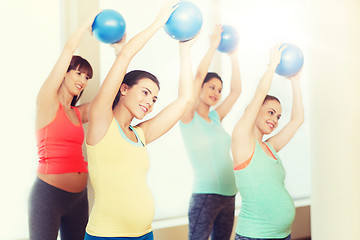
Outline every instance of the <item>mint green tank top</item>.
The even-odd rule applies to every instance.
[[[201,117],[195,112],[192,122],[185,124],[180,121],[179,125],[188,156],[192,165],[194,174],[193,193],[202,194],[218,194],[228,196],[236,195],[237,191],[233,169],[233,165],[230,153],[231,139],[229,135],[222,126],[217,112],[214,110],[209,113],[210,122],[208,122]]]
[[[285,177],[285,171],[278,155],[271,145],[266,143],[269,147],[271,151],[276,158],[276,160],[267,155],[262,149],[258,142],[256,141],[255,151],[249,165],[244,169],[235,172],[236,182],[242,201],[240,213],[237,222],[236,233],[243,236],[254,238],[285,238],[291,233],[291,225],[295,216],[295,207],[292,199],[285,187],[284,183]]]

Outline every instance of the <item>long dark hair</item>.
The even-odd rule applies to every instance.
[[[223,82],[221,78],[217,73],[213,72],[208,72],[204,79],[204,80],[202,84],[202,86],[207,82],[214,78],[215,78],[219,79],[222,84],[223,84]]]
[[[75,55],[74,55],[71,60],[70,64],[67,71],[68,72],[71,70],[77,70],[81,72],[82,73],[86,74],[89,78],[90,80],[93,76],[93,71],[91,66],[89,62],[85,59],[79,56]],[[82,90],[79,95],[74,96],[71,103],[71,106],[75,106],[78,101],[80,98],[83,92],[83,90]]]
[[[126,84],[129,87],[131,87],[137,84],[140,79],[142,79],[146,78],[152,80],[158,87],[160,90],[160,85],[158,79],[152,74],[148,72],[141,70],[135,70],[128,72],[124,77],[123,81],[121,85]],[[113,102],[112,109],[114,110],[120,99],[121,93],[121,86],[120,86],[119,90]]]

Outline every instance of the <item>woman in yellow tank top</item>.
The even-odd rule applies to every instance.
[[[138,70],[125,74],[128,66],[133,57],[159,29],[163,27],[179,1],[175,0],[168,3],[164,6],[152,24],[133,38],[122,48],[101,87],[90,108],[88,129],[86,141],[88,154],[90,180],[94,188],[95,200],[87,228],[87,233],[85,239],[123,239],[127,237],[136,237],[133,239],[153,239],[151,223],[154,213],[154,204],[151,192],[146,182],[146,176],[149,165],[148,155],[145,146],[167,132],[181,117],[192,100],[192,74],[190,58],[190,48],[196,39],[180,43],[180,74],[178,98],[153,118],[143,122],[134,127],[130,125],[133,118],[142,119],[152,111],[159,89],[159,83],[155,76],[147,72]]]

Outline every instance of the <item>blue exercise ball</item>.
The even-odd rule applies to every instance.
[[[171,37],[177,40],[182,41],[186,41],[191,39],[195,37],[199,32],[202,26],[203,21],[203,17],[201,12],[199,8],[193,3],[188,1],[180,1],[178,6],[171,15],[166,23],[164,27],[165,32]]]
[[[302,51],[296,46],[292,44],[284,44],[282,45],[287,45],[287,46],[282,53],[280,62],[275,71],[278,75],[289,77],[294,75],[298,73],[301,69],[303,65],[304,61],[304,59]]]
[[[95,37],[100,41],[104,43],[114,43],[120,41],[123,37],[125,33],[126,26],[125,21],[122,15],[118,12],[114,10],[110,9],[106,9],[102,11],[96,16],[92,26],[92,30]]]
[[[239,36],[238,32],[233,26],[229,25],[222,25],[223,31],[221,35],[221,41],[217,49],[221,52],[227,53],[230,52],[234,51],[237,47],[239,40]]]

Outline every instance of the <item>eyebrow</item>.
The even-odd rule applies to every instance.
[[[149,91],[151,95],[152,93],[152,92],[149,88],[145,87],[142,88],[144,88],[148,91]],[[157,95],[156,97],[155,95],[154,98],[158,99]]]

